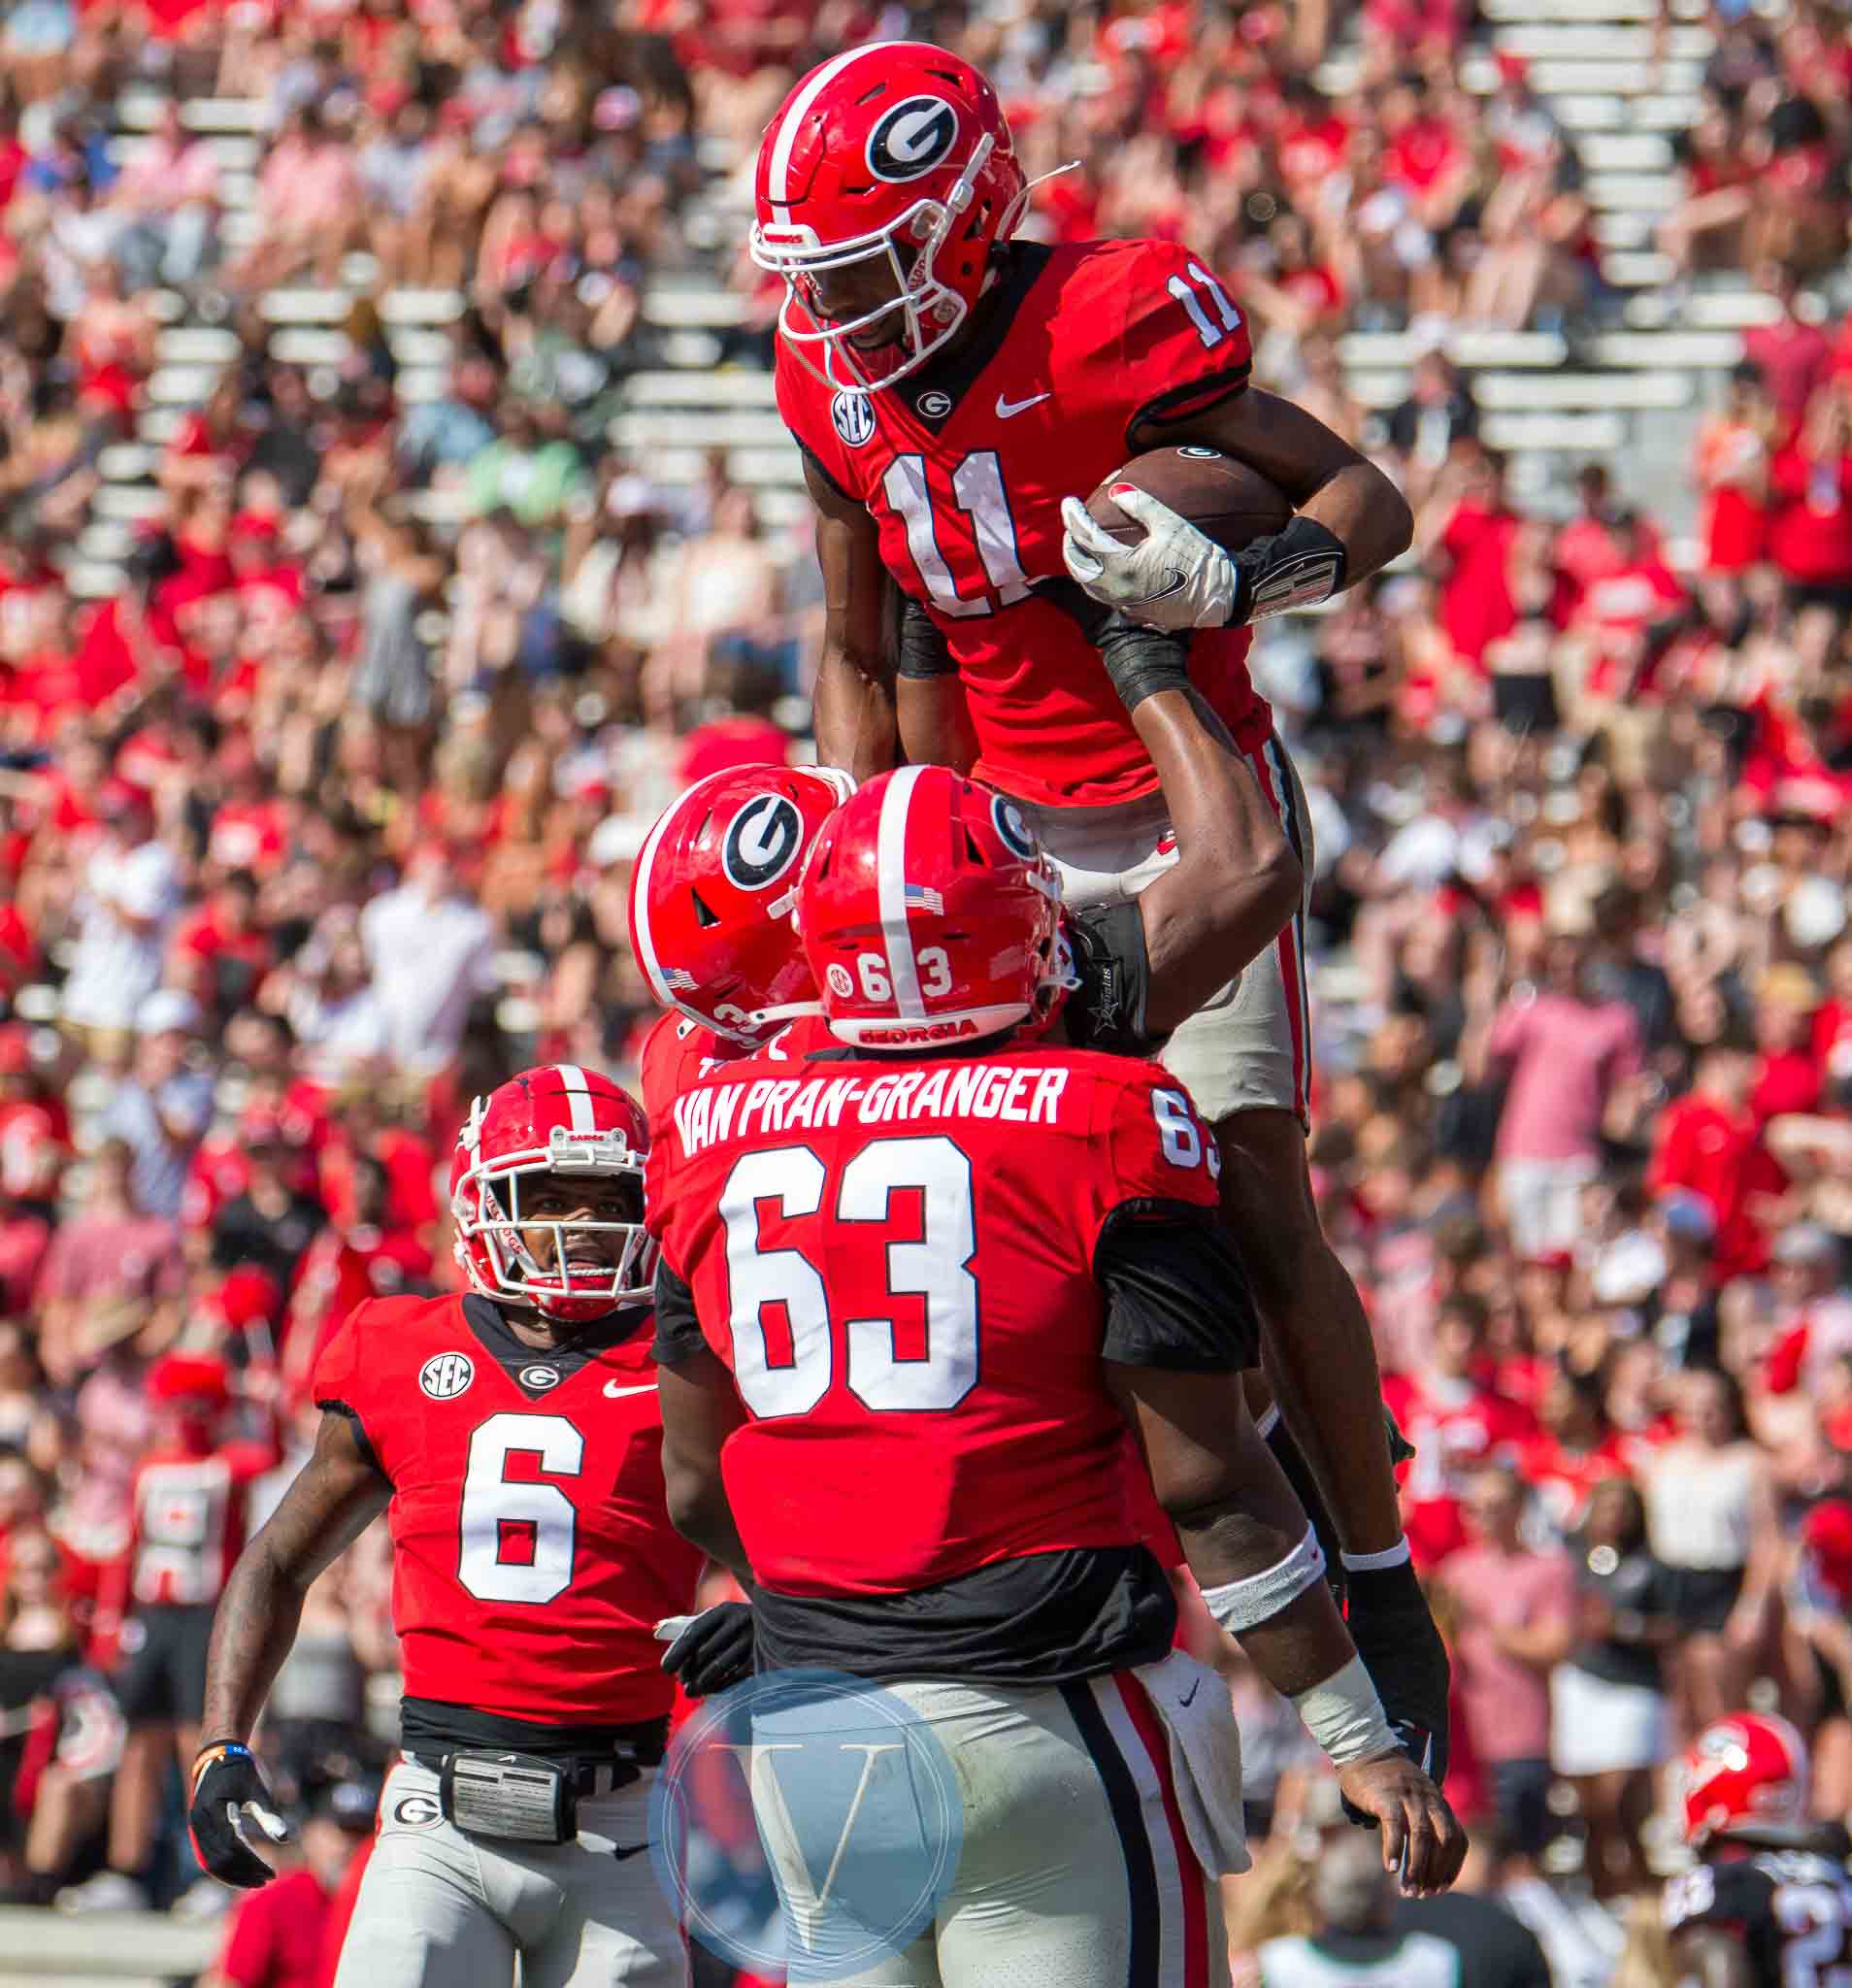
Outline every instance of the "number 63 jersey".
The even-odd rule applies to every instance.
[[[316,1406],[350,1418],[362,1445],[394,1488],[386,1515],[393,1546],[393,1607],[411,1727],[413,1700],[545,1727],[623,1725],[666,1714],[674,1693],[650,1632],[657,1620],[690,1607],[702,1558],[669,1524],[660,1461],[661,1426],[647,1309],[632,1306],[572,1345],[540,1352],[518,1342],[490,1300],[476,1296],[375,1300],[358,1307],[321,1354],[313,1376]]]
[[[1041,1601],[1036,1569],[1010,1586],[1003,1564],[1073,1568],[1080,1587],[1113,1556],[1139,1554],[1126,1423],[1107,1387],[1103,1360],[1227,1373],[1252,1363],[1254,1315],[1216,1213],[1215,1145],[1187,1098],[1157,1066],[1070,1049],[1026,1047],[975,1058],[812,1057],[787,1075],[756,1060],[712,1075],[678,1098],[649,1156],[649,1208],[664,1247],[658,1285],[658,1357],[672,1366],[707,1345],[727,1366],[749,1420],[727,1438],[720,1460],[728,1501],[758,1582],[760,1621],[777,1629],[781,1597],[834,1606],[842,1664],[876,1675],[876,1651],[852,1638],[882,1612],[927,1630],[919,1590],[956,1596],[960,1651],[999,1633],[1024,1642]],[[907,1608],[845,1608],[903,1595]],[[917,1645],[888,1674],[933,1655]]]
[[[1086,496],[1135,453],[1130,432],[1140,423],[1183,420],[1244,389],[1251,360],[1246,326],[1217,281],[1197,257],[1173,243],[1117,241],[1060,248],[1015,245],[973,329],[943,355],[892,387],[870,394],[831,388],[780,343],[776,375],[778,411],[817,473],[876,520],[883,562],[901,589],[925,606],[957,664],[979,751],[973,777],[1037,805],[1103,805],[1156,793],[1156,774],[1072,608],[1082,603],[1062,563],[1061,499]],[[1191,643],[1190,673],[1245,752],[1259,748],[1272,731],[1271,712],[1248,679],[1248,630],[1200,631]]]

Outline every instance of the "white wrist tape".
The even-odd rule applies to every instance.
[[[1220,1626],[1237,1636],[1273,1618],[1324,1576],[1327,1563],[1313,1529],[1309,1525],[1303,1541],[1278,1562],[1259,1574],[1204,1591],[1204,1599],[1212,1617]]]
[[[1387,1722],[1379,1697],[1360,1657],[1353,1656],[1339,1672],[1292,1699],[1305,1725],[1336,1767],[1394,1751],[1398,1742]]]

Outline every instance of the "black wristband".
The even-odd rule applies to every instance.
[[[1168,1039],[1148,1033],[1146,1021],[1150,969],[1141,911],[1135,902],[1102,907],[1070,915],[1069,931],[1077,984],[1071,992],[1065,1010],[1070,1038],[1076,1046],[1120,1054],[1150,1055]]]
[[[1228,625],[1249,623],[1265,617],[1321,604],[1344,586],[1347,562],[1345,547],[1327,527],[1304,515],[1296,515],[1279,533],[1256,541],[1233,555],[1239,583]]]
[[[920,604],[909,597],[903,600],[898,637],[897,673],[901,678],[924,679],[957,675],[957,664],[950,654],[946,638]]]
[[[1128,713],[1147,698],[1162,691],[1189,689],[1188,634],[1142,626],[1114,612],[1094,638],[1108,675]]]

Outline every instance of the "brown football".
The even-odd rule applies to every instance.
[[[1096,488],[1087,501],[1087,512],[1121,544],[1134,544],[1144,536],[1144,528],[1117,508],[1108,494],[1115,484],[1131,483],[1182,515],[1228,551],[1237,551],[1282,529],[1295,514],[1289,500],[1263,476],[1238,459],[1203,447],[1185,446],[1149,450],[1131,459]]]

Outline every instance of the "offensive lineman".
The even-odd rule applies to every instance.
[[[202,1864],[227,1884],[261,1885],[271,1873],[239,1834],[247,1813],[274,1837],[271,1802],[248,1740],[294,1636],[306,1587],[383,1509],[394,1546],[394,1620],[401,1641],[403,1759],[385,1781],[378,1844],[361,1887],[336,1988],[510,1988],[518,1955],[523,1988],[669,1988],[686,1978],[679,1933],[644,1852],[649,1781],[663,1752],[672,1690],[651,1627],[689,1607],[702,1559],[669,1525],[660,1462],[657,1378],[647,1333],[654,1248],[642,1226],[645,1126],[635,1103],[601,1075],[565,1064],[526,1071],[473,1107],[451,1165],[451,1209],[471,1296],[370,1301],[357,1309],[318,1359],[313,1385],[322,1417],[314,1454],[234,1570],[216,1619],[189,1820]]]
[[[1705,1728],[1673,1770],[1683,1836],[1702,1861],[1667,1884],[1662,1910],[1680,1979],[1695,1979],[1702,1988],[1811,1988],[1842,1977],[1852,1959],[1852,1880],[1847,1877],[1844,1829],[1810,1821],[1805,1742],[1784,1719],[1743,1712]]]
[[[758,1058],[716,1070],[678,1098],[650,1164],[650,1220],[662,1239],[657,1333],[670,1508],[688,1536],[752,1586],[759,1669],[829,1668],[881,1683],[932,1722],[965,1791],[963,1857],[933,1932],[855,1982],[972,1988],[1005,1977],[1087,1987],[1193,1988],[1223,1977],[1212,1876],[1243,1866],[1237,1802],[1209,1847],[1181,1824],[1180,1774],[1199,1792],[1228,1773],[1239,1746],[1224,1693],[1200,1695],[1207,1740],[1187,1732],[1206,1673],[1171,1648],[1174,1603],[1131,1519],[1121,1460],[1130,1421],[1210,1608],[1329,1747],[1346,1797],[1383,1825],[1383,1860],[1415,1891],[1445,1887],[1466,1843],[1434,1784],[1403,1756],[1331,1599],[1307,1521],[1248,1419],[1239,1375],[1255,1350],[1240,1271],[1215,1213],[1215,1148],[1184,1093],[1152,1064],[1011,1039],[1044,1012],[1056,987],[1057,881],[1010,803],[941,768],[909,768],[867,786],[823,826],[800,885],[800,931],[838,1050],[791,1069]],[[916,985],[924,1012],[903,1012],[896,989]]]
[[[1248,331],[1213,275],[1182,247],[1154,240],[1049,248],[1010,242],[1029,191],[993,89],[977,70],[925,43],[876,43],[836,55],[801,81],[768,126],[757,166],[753,259],[787,282],[776,373],[779,410],[804,452],[826,589],[826,634],[814,696],[818,755],[864,777],[905,756],[967,769],[1012,798],[1060,867],[1070,908],[1124,906],[1172,862],[1167,815],[1135,710],[1150,689],[1191,683],[1206,697],[1310,872],[1305,798],[1246,671],[1247,624],[1353,585],[1406,548],[1408,508],[1387,480],[1308,414],[1248,384]],[[1317,1222],[1306,1154],[1308,1028],[1300,918],[1279,930],[1273,970],[1220,974],[1161,1052],[1213,1123],[1224,1155],[1220,1200],[1254,1282],[1269,1377],[1338,1524],[1353,1624],[1415,1753],[1444,1767],[1446,1665],[1402,1538],[1368,1318]],[[1262,472],[1300,508],[1288,527],[1232,558],[1174,513],[1136,491],[1118,501],[1147,531],[1132,547],[1106,539],[1074,501],[1143,448],[1181,445],[1225,451]],[[1187,663],[1136,659],[1103,674],[1094,650],[1124,616],[1189,635]],[[889,579],[907,598],[897,679],[887,661],[885,605]]]

